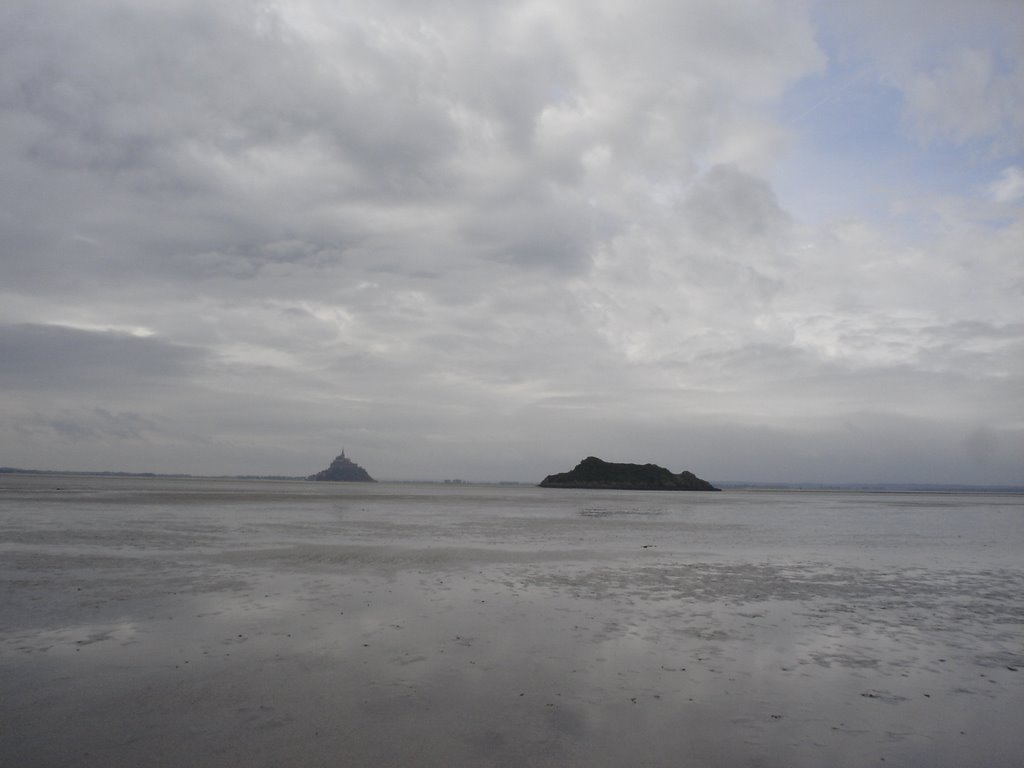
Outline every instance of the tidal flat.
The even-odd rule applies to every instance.
[[[0,475],[0,764],[14,766],[847,766],[1020,766],[1024,761],[1024,497],[1019,495],[730,491],[715,494],[564,490],[517,486],[345,484],[215,479]]]

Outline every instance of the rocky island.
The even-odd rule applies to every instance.
[[[651,464],[611,463],[592,456],[584,459],[570,472],[549,475],[540,483],[540,487],[596,489],[705,491],[718,491],[720,490],[687,470],[675,475],[666,468]]]
[[[346,457],[344,449],[341,454],[335,458],[327,469],[310,476],[306,479],[316,481],[353,482],[376,482],[367,472],[366,470]]]

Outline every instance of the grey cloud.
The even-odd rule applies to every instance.
[[[542,193],[536,197],[496,201],[487,209],[478,210],[465,228],[466,236],[477,252],[499,261],[525,265],[535,265],[574,271],[585,269],[595,244],[609,236],[618,226],[612,215],[593,208],[581,200],[567,199]]]
[[[780,207],[772,189],[766,182],[731,165],[716,165],[711,168],[690,188],[682,205],[682,211],[696,232],[713,242],[721,242],[726,245],[745,244],[780,233],[791,223],[790,218]]]
[[[965,437],[964,442],[965,450],[975,463],[982,465],[988,464],[996,457],[999,446],[999,440],[994,430],[989,427],[981,426]]]
[[[321,193],[327,184],[338,194],[422,194],[423,183],[445,176],[436,162],[454,147],[454,135],[446,104],[425,94],[392,89],[385,66],[402,67],[369,44],[349,46],[342,52],[353,59],[332,74],[305,48],[278,37],[256,33],[247,4],[175,4],[159,12],[110,3],[94,6],[17,5],[4,47],[0,97],[10,113],[23,115],[11,158],[48,172],[52,185],[38,177],[21,190],[43,195],[59,191],[60,182],[82,183],[82,174],[89,174],[96,191],[111,205],[137,204],[136,194],[176,206],[187,197],[203,197],[211,216],[236,213],[233,201],[257,204],[245,223],[251,227],[268,213],[278,216],[294,212],[294,202],[280,209],[252,181],[264,186],[268,172],[287,188],[292,161],[306,151],[311,167],[302,170],[323,177],[308,190]],[[128,222],[143,239],[143,224],[159,223],[168,212],[156,205],[139,210],[149,221]],[[304,189],[295,189],[301,206]]]
[[[15,420],[14,430],[23,436],[30,436],[34,438],[47,437],[51,433],[61,439],[73,442],[120,441],[124,440],[135,441],[143,440],[146,433],[156,432],[159,428],[155,421],[137,413],[129,412],[112,412],[102,407],[79,413],[66,411],[48,414],[37,413]]]
[[[169,384],[174,380],[196,374],[203,366],[203,355],[199,350],[153,338],[142,338],[123,333],[81,330],[62,326],[22,324],[0,326],[0,381],[9,389],[54,390],[75,390],[100,386],[120,389],[157,383]]]
[[[574,271],[585,265],[588,253],[619,228],[609,208],[591,194],[551,193],[547,182],[580,184],[579,172],[564,174],[591,144],[567,145],[565,157],[553,158],[530,143],[541,110],[571,102],[582,93],[593,100],[597,74],[568,59],[579,47],[556,23],[503,24],[503,12],[440,7],[428,9],[382,4],[376,16],[335,14],[330,63],[271,10],[259,20],[246,4],[174,4],[161,11],[108,3],[88,8],[17,5],[6,50],[4,101],[31,117],[11,159],[23,195],[50,212],[46,222],[23,216],[13,236],[28,239],[9,265],[12,284],[74,290],[76,277],[106,279],[112,276],[189,281],[199,276],[250,279],[268,263],[267,244],[301,236],[319,253],[338,253],[353,243],[385,240],[412,262],[426,246],[389,230],[391,205],[414,203],[440,235],[429,257],[457,268],[470,250],[525,267],[560,265]],[[658,89],[642,76],[645,62],[611,73],[610,95],[627,96],[636,106],[597,124],[615,148],[617,163],[639,162],[649,173],[663,167],[668,153],[688,158],[687,144],[707,139],[686,135],[681,153],[674,133],[690,125],[689,97],[650,100]],[[489,127],[514,138],[479,159],[485,163],[525,162],[535,171],[528,183],[466,166],[462,153]],[[440,196],[471,212],[463,225],[444,210],[431,211]],[[72,242],[79,233],[98,243],[84,256]],[[664,49],[669,60],[694,63],[693,53]],[[468,114],[479,122],[470,129],[457,115]],[[729,25],[711,13],[710,28]],[[664,9],[656,9],[644,23],[655,23]],[[605,42],[622,47],[628,34]],[[654,152],[649,162],[635,153]]]
[[[579,262],[592,236],[579,232],[582,206],[569,200],[529,207],[539,188],[523,188],[513,222],[499,176],[494,190],[470,187],[451,158],[465,138],[455,112],[467,109],[500,128],[523,133],[556,86],[551,77],[558,50],[548,42],[541,57],[491,50],[468,29],[453,44],[427,32],[415,12],[392,19],[407,36],[387,34],[388,24],[352,16],[338,25],[331,64],[281,23],[257,24],[247,4],[174,4],[161,10],[104,3],[88,8],[16,4],[4,48],[0,96],[20,127],[1,147],[9,176],[2,207],[16,213],[6,240],[12,251],[3,269],[8,287],[26,290],[77,291],[81,281],[191,282],[197,278],[251,279],[266,266],[296,260],[273,249],[275,243],[302,238],[321,266],[325,255],[334,260],[358,243],[369,243],[377,263],[388,251],[409,262],[432,260],[434,270],[467,257],[455,220],[434,205],[463,197],[481,220],[468,228],[498,235],[495,257],[525,266]],[[438,234],[438,243],[423,231],[405,238],[391,225],[403,215],[391,209],[412,204]],[[503,85],[509,65],[523,72],[514,89]],[[529,151],[519,140],[515,152]]]
[[[922,329],[918,361],[922,366],[935,370],[957,372],[966,375],[983,375],[1004,380],[1008,377],[1024,380],[1024,324],[996,324],[977,321],[961,321],[945,325],[929,326]]]

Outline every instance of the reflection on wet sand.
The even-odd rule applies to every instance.
[[[1024,740],[1017,723],[1024,700],[1024,569],[1014,565],[1019,546],[1020,500],[930,504],[924,497],[880,537],[877,496],[858,515],[858,499],[752,494],[674,505],[663,497],[615,493],[582,498],[531,489],[373,489],[345,498],[297,485],[203,486],[201,481],[148,490],[144,484],[114,483],[60,497],[44,488],[6,488],[0,500],[1,590],[0,664],[7,692],[0,703],[0,764],[33,766],[152,765],[813,766],[1019,764]],[[935,517],[926,536],[917,523],[922,515]],[[908,505],[900,496],[887,513]]]

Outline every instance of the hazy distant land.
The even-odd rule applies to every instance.
[[[1024,493],[1024,485],[985,485],[954,483],[891,482],[881,483],[859,482],[792,482],[733,480],[713,480],[712,484],[722,490],[754,490],[777,491],[814,490],[858,491],[873,492]],[[134,477],[295,481],[307,480],[307,476],[269,474],[208,475],[185,473],[137,472],[93,470],[56,470],[32,468],[0,467],[0,474],[112,477]],[[531,486],[537,483],[527,480],[458,480],[434,478],[386,478],[380,482],[395,483],[421,483],[426,484]]]

